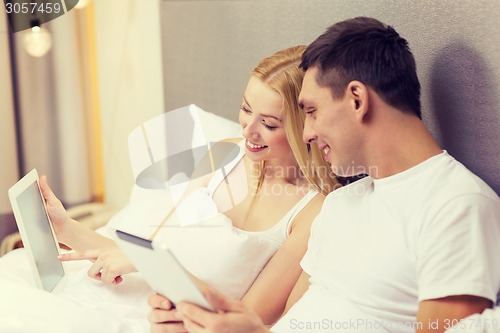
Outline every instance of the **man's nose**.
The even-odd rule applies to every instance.
[[[303,141],[308,144],[313,142],[316,140],[316,136],[314,132],[312,124],[310,119],[306,118],[304,126],[303,135]]]

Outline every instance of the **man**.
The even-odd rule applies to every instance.
[[[420,120],[420,89],[414,59],[405,40],[392,28],[374,19],[359,17],[334,24],[308,47],[303,56],[301,67],[306,71],[299,101],[307,115],[304,131],[304,141],[319,144],[336,175],[345,177],[365,173],[367,177],[333,192],[329,195],[312,227],[308,250],[301,264],[304,272],[290,296],[289,303],[297,301],[270,331],[278,332],[443,332],[471,314],[479,313],[493,305],[500,286],[500,200],[494,191],[439,147]],[[220,312],[210,313],[190,304],[180,304],[176,311],[167,311],[171,303],[159,296],[150,297],[152,332],[165,332],[186,329],[191,332],[268,332],[259,319],[241,304],[208,289],[207,298]],[[184,320],[184,328],[164,322]]]

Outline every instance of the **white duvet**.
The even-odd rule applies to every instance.
[[[139,273],[126,274],[122,283],[118,285],[105,285],[88,277],[87,272],[92,262],[85,260],[81,261],[65,262],[68,281],[58,294],[51,294],[36,288],[26,254],[25,249],[16,249],[0,258],[0,333],[121,333],[149,332],[147,297],[153,292]],[[97,231],[105,236],[114,238],[114,231],[118,226],[133,233],[148,235],[155,229],[150,226],[163,217],[168,209],[169,194],[165,191],[142,190],[136,187],[133,192],[137,197],[113,216],[107,225]]]
[[[68,283],[59,294],[53,295],[36,288],[30,270],[24,249],[17,249],[0,258],[0,333],[100,333],[112,333],[149,332],[147,297],[153,292],[138,273],[126,274],[122,283],[116,286],[109,286],[88,278],[87,271],[91,264],[89,261],[67,262]],[[99,231],[112,238],[112,229],[118,227],[141,236],[149,237],[156,228],[155,224],[162,220],[171,204],[170,194],[160,190],[146,190],[134,186],[129,204],[113,217],[106,227]],[[207,140],[216,142],[226,138],[241,136],[241,128],[239,124],[211,113],[198,109]],[[130,157],[137,159],[141,156]]]
[[[87,277],[87,272],[90,262],[69,262],[67,273],[69,278],[65,287],[58,295],[51,294],[36,288],[29,267],[24,249],[17,249],[3,256],[0,261],[0,333],[33,333],[42,332],[53,333],[104,332],[108,333],[149,332],[149,326],[146,317],[148,311],[147,298],[152,292],[138,273],[128,274],[120,285],[114,286],[108,286]]]

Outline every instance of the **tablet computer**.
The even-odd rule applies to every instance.
[[[179,302],[184,301],[192,303],[211,311],[215,311],[214,307],[210,305],[195,282],[190,275],[178,261],[170,250],[165,246],[154,242],[120,230],[116,230],[117,240],[118,245],[136,268],[143,276],[152,289],[171,300],[174,305]]]
[[[65,272],[63,264],[58,258],[60,248],[47,212],[44,199],[41,193],[38,182],[39,178],[35,168],[9,189],[8,194],[15,218],[26,252],[36,286],[48,292],[57,292],[64,283]]]

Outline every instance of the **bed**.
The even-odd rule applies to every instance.
[[[110,333],[149,332],[149,325],[145,316],[149,310],[146,301],[152,291],[139,273],[128,274],[122,283],[116,286],[106,286],[99,282],[88,278],[87,271],[92,263],[86,261],[78,262],[68,262],[67,271],[70,277],[67,285],[58,295],[50,294],[35,288],[24,248],[20,247],[20,236],[16,233],[7,237],[2,244],[3,255],[0,259],[0,332],[18,333],[47,332],[103,332]],[[117,227],[135,231],[139,234],[150,226],[150,222],[136,218],[157,211],[159,216],[169,208],[163,205],[169,197],[164,190],[140,187],[136,183],[131,192],[129,203],[118,211],[114,211],[101,204],[95,203],[77,207],[68,210],[71,216],[102,234],[112,238]],[[218,141],[225,138],[242,136],[239,124],[198,108],[206,139],[212,141]],[[132,131],[129,142],[134,179],[146,168],[154,161],[140,161],[147,146],[142,146],[132,139]],[[157,132],[146,134],[151,138],[160,141],[164,127],[153,126],[148,128]],[[164,122],[170,116],[168,112],[151,119],[152,123]],[[142,133],[144,127],[138,127]]]

